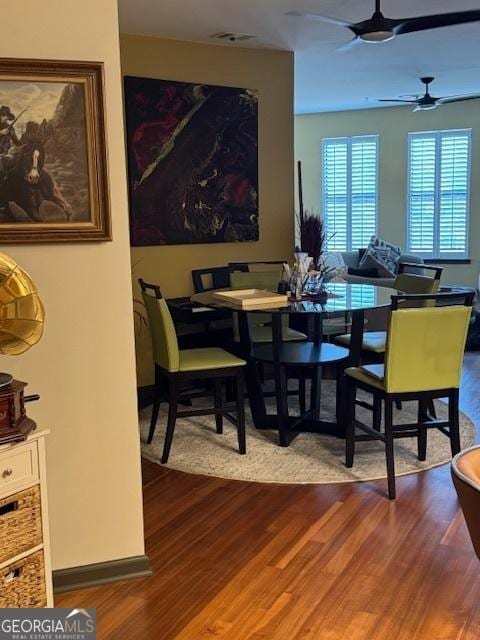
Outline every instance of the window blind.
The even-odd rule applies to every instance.
[[[377,221],[378,161],[378,135],[323,139],[322,144],[322,209],[327,231],[328,249],[334,251],[343,251],[365,247],[376,232]]]
[[[425,257],[440,258],[465,258],[468,254],[468,227],[469,207],[471,130],[454,130],[452,131],[435,131],[409,134],[408,145],[408,174],[407,215],[408,225],[407,234],[409,251]]]

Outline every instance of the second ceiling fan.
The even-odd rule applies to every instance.
[[[421,16],[400,19],[386,18],[380,10],[380,0],[375,0],[375,11],[369,19],[356,23],[320,14],[296,11],[290,11],[285,15],[305,17],[328,23],[346,27],[354,34],[354,39],[346,44],[349,46],[360,41],[372,43],[385,42],[391,40],[398,35],[471,22],[480,21],[480,9],[471,10]]]
[[[400,98],[390,99],[377,99],[378,102],[392,102],[415,105],[414,111],[420,111],[431,110],[440,105],[445,104],[480,99],[480,95],[478,94],[455,95],[453,96],[435,97],[429,94],[429,86],[434,79],[433,77],[423,77],[419,79],[425,86],[425,94],[423,95],[410,96],[411,99],[404,99]]]

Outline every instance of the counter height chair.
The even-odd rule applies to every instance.
[[[281,269],[266,271],[251,271],[247,272],[235,271],[236,267],[231,267],[230,280],[230,285],[232,289],[264,289],[276,293],[281,276]],[[268,343],[272,341],[271,315],[267,313],[263,314],[257,313],[248,314],[248,319],[252,343],[256,344],[261,343]],[[308,338],[305,334],[289,327],[289,319],[286,315],[282,320],[283,341],[303,341]],[[237,317],[235,313],[234,320],[234,338],[238,343],[239,337]]]
[[[346,442],[346,467],[353,467],[355,443],[362,440],[380,440],[385,444],[389,499],[395,499],[394,438],[416,437],[418,442],[418,460],[426,460],[427,429],[436,428],[449,437],[452,455],[457,454],[460,450],[459,417],[458,400],[462,361],[474,294],[472,290],[461,295],[455,294],[392,296],[384,363],[346,368],[347,417]],[[418,415],[416,423],[394,425],[392,417],[392,402],[418,400]],[[359,422],[355,416],[357,388],[367,392],[374,397],[372,426]],[[425,404],[435,398],[448,398],[448,420],[431,419],[425,412]],[[381,402],[385,407],[384,432],[380,431]],[[414,303],[425,305],[417,308],[410,307]],[[356,430],[362,431],[362,435],[357,435]],[[435,304],[442,306],[425,306]]]
[[[229,262],[228,265],[230,271],[250,271],[254,272],[263,271],[272,271],[276,267],[278,267],[281,273],[283,269],[283,265],[289,261],[285,260],[267,260],[265,261],[258,261],[236,262]]]
[[[394,283],[393,288],[400,292],[407,294],[435,294],[439,288],[441,275],[443,270],[442,267],[403,262],[399,264],[398,273]],[[385,352],[386,344],[386,331],[368,331],[364,333],[362,344],[362,351],[367,357],[376,361],[382,361]],[[335,337],[334,342],[342,346],[349,347],[351,336],[350,334],[345,334]],[[421,274],[406,272],[404,271],[415,268],[421,270]],[[431,272],[431,276],[425,275],[425,271]]]
[[[200,293],[217,289],[228,288],[230,285],[230,270],[228,266],[222,266],[218,267],[210,267],[192,270],[192,276],[194,291],[196,293]],[[238,271],[248,271],[248,266],[239,264]]]
[[[177,418],[207,415],[215,415],[216,429],[220,435],[223,431],[223,418],[227,419],[237,428],[239,449],[240,454],[246,454],[245,418],[244,413],[244,383],[243,372],[245,361],[220,348],[179,349],[174,325],[166,302],[156,284],[149,284],[139,279],[151,334],[155,366],[155,395],[147,443],[151,444],[156,427],[162,395],[163,382],[167,384],[169,408],[167,427],[161,463],[165,464],[168,460]],[[180,388],[183,381],[214,380],[214,408],[183,411],[177,411]],[[236,401],[235,406],[224,404],[221,382],[233,378],[236,383]],[[236,417],[232,416],[230,411],[236,411]]]
[[[451,466],[451,472],[453,481],[466,522],[476,555],[480,560],[480,446],[478,445],[460,452],[456,455],[452,461]]]

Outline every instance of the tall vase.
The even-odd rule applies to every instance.
[[[300,299],[303,291],[303,287],[309,270],[312,259],[306,252],[297,252],[294,254],[297,265],[296,275],[295,290],[294,292],[297,299]]]

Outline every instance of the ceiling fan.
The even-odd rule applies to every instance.
[[[362,41],[370,43],[377,43],[389,41],[398,35],[419,31],[471,22],[480,21],[480,9],[474,10],[461,11],[400,19],[385,18],[380,9],[380,0],[375,0],[375,10],[371,18],[357,23],[353,23],[345,20],[314,13],[295,11],[288,11],[285,15],[309,18],[345,27],[354,33],[354,39],[347,44],[347,48],[353,44]]]
[[[456,95],[452,96],[438,97],[431,96],[429,92],[429,86],[434,79],[433,77],[421,77],[420,80],[425,86],[425,94],[421,95],[411,96],[412,99],[378,99],[377,102],[398,102],[404,104],[412,104],[416,105],[414,111],[421,111],[433,109],[440,105],[445,104],[477,99],[480,99],[480,94]]]

